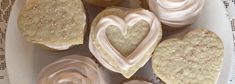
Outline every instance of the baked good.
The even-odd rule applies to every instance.
[[[101,64],[110,70],[116,72],[120,73],[127,78],[130,78],[140,67],[144,66],[147,61],[149,60],[154,49],[160,40],[162,36],[161,24],[160,23],[155,15],[151,12],[147,10],[141,8],[135,9],[122,8],[114,7],[115,8],[110,8],[106,9],[99,14],[98,15],[93,21],[91,27],[91,29],[89,41],[89,48],[91,52],[98,60]]]
[[[27,0],[27,2],[23,9],[21,11],[18,18],[18,25],[19,29],[23,35],[28,41],[33,43],[42,44],[50,48],[60,50],[64,50],[74,45],[83,44],[84,35],[85,31],[86,19],[85,8],[84,10],[83,2],[80,0],[69,0],[71,1],[63,0]]]
[[[125,84],[152,84],[152,83],[144,81],[136,80],[132,80],[130,81],[122,83]]]
[[[106,79],[104,74],[100,69],[96,63],[94,61],[87,57],[76,55],[72,55],[70,56],[64,57],[48,65],[42,69],[39,75],[38,83],[36,84],[108,84],[105,79]]]
[[[150,10],[154,12],[159,18],[162,23],[166,25],[174,28],[183,27],[187,25],[192,24],[196,19],[202,9],[204,5],[205,0],[148,0]]]
[[[123,0],[84,0],[88,3],[96,6],[102,7],[115,6],[119,5]]]
[[[182,40],[177,38],[173,38],[165,40],[159,44],[154,52],[152,59],[152,67],[155,74],[167,84],[215,84],[218,78],[221,67],[221,61],[222,63],[224,49],[223,44],[220,38],[214,33],[208,30],[204,29],[197,29],[191,31],[185,35],[182,39]]]

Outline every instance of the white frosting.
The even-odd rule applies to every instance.
[[[41,71],[39,75],[39,79],[37,84],[106,84],[105,80],[103,75],[99,69],[97,64],[89,58],[82,56],[72,55],[74,56],[71,56],[65,57],[47,66]]]
[[[154,12],[160,19],[163,24],[173,27],[182,27],[193,23],[196,19],[202,9],[204,5],[205,0],[149,0],[149,6],[150,10]]]
[[[153,84],[145,81],[136,80],[133,80],[129,81],[122,84]]]
[[[58,50],[64,50],[68,49],[73,45],[46,45],[47,47]]]
[[[121,72],[119,71],[120,69],[123,71],[127,71],[132,67],[134,66],[144,58],[146,53],[153,47],[161,36],[161,25],[160,23],[154,14],[146,10],[142,9],[141,10],[135,11],[131,13],[130,13],[123,19],[119,17],[114,15],[110,15],[102,18],[100,19],[96,26],[91,28],[94,33],[90,34],[89,44],[89,48],[92,53],[99,61],[102,64],[107,68],[111,70],[117,72]],[[146,37],[143,40],[135,50],[128,56],[122,56],[122,54],[113,47],[109,41],[106,35],[106,30],[108,27],[112,25],[117,27],[123,34],[127,34],[127,28],[132,28],[127,26],[132,26],[142,20],[143,20],[147,22],[150,26],[150,30]],[[105,59],[104,57],[104,53],[103,53],[97,49],[95,45],[93,43],[91,38],[93,34],[94,35],[99,44],[109,55],[118,65],[120,67],[115,67],[108,63],[109,59]],[[152,56],[148,56],[149,58]],[[143,63],[145,63],[148,61],[146,60],[147,61]]]

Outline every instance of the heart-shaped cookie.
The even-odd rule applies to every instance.
[[[224,49],[223,44],[220,38],[214,33],[210,31],[203,29],[198,29],[190,32],[186,34],[183,38],[183,40],[177,39],[169,39],[162,42],[158,45],[154,53],[152,60],[152,67],[154,71],[155,74],[159,77],[167,84],[215,84],[217,80],[220,71],[222,59],[223,59],[223,53]]]
[[[143,21],[140,21],[138,22],[132,26],[128,26],[125,31],[121,31],[117,28],[112,28],[116,26],[109,27],[106,31],[107,31],[106,34],[108,39],[115,49],[117,49],[117,51],[119,51],[122,55],[126,57],[127,56],[132,53],[141,42],[147,35],[149,30],[149,26],[147,22]],[[144,31],[142,32],[136,32],[138,31]],[[123,47],[124,44],[126,47]],[[129,48],[126,48],[127,46]],[[146,31],[148,32],[145,32]]]
[[[118,72],[122,74],[127,78],[131,77],[135,72],[147,62],[150,58],[154,48],[158,43],[161,38],[162,34],[161,27],[160,23],[154,14],[144,9],[136,9],[114,8],[110,8],[105,10],[98,15],[93,22],[91,27],[89,47],[92,53],[99,61],[102,64],[107,68],[113,71]]]

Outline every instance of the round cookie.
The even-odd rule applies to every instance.
[[[163,41],[157,46],[152,58],[152,67],[154,71],[155,74],[167,84],[215,84],[218,78],[221,67],[221,61],[222,63],[224,49],[223,44],[220,38],[214,33],[208,30],[202,29],[197,29],[191,31],[184,36],[183,39],[179,39],[175,38],[169,39]]]
[[[82,0],[72,0],[68,1],[64,0],[27,0],[27,2],[23,9],[22,9],[18,18],[18,25],[19,29],[25,38],[30,42],[35,43],[42,44],[48,47],[59,50],[64,50],[74,45],[83,44],[84,34],[85,34],[86,18],[85,10],[83,4]]]

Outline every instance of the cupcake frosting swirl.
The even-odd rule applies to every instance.
[[[199,14],[202,9],[204,5],[205,0],[149,0],[149,6],[151,11],[152,11],[160,18],[161,22],[165,24],[166,25],[173,27],[182,27],[193,23]]]
[[[86,57],[73,55],[74,56],[71,56],[65,57],[47,66],[41,71],[39,75],[38,84],[106,84],[105,79],[104,81],[104,76],[100,70],[98,66],[95,62],[90,59]]]

